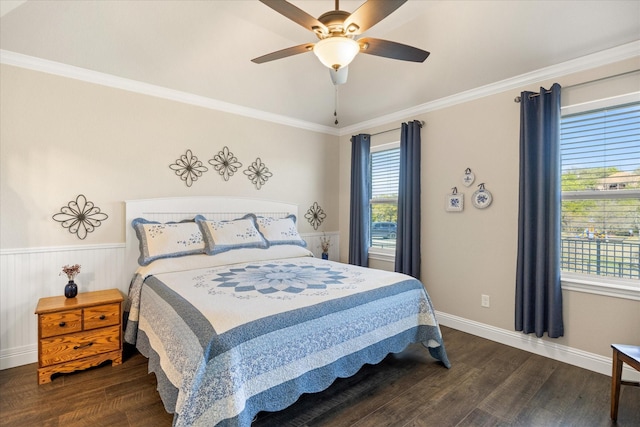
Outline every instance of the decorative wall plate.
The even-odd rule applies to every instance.
[[[475,179],[475,175],[472,173],[470,168],[466,168],[464,176],[463,174],[463,184],[468,187],[474,183]]]
[[[460,193],[457,193],[457,188],[453,186],[453,192],[447,195],[445,199],[445,210],[451,212],[458,212],[463,211],[464,205],[464,194]]]
[[[478,185],[479,189],[474,192],[472,196],[472,203],[476,208],[481,209],[487,208],[492,202],[492,196],[490,192],[486,190],[483,183]]]

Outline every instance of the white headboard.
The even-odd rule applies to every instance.
[[[298,206],[294,204],[257,199],[209,196],[202,196],[198,197],[184,197],[149,199],[125,201],[126,212],[125,216],[126,220],[125,224],[126,248],[125,271],[131,277],[138,266],[137,261],[139,254],[139,243],[134,230],[131,225],[132,220],[136,218],[144,218],[148,220],[163,222],[191,219],[196,215],[200,214],[209,219],[227,220],[237,218],[248,213],[254,213],[258,215],[281,218],[293,213],[298,219]]]

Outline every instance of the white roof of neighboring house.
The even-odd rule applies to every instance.
[[[607,177],[598,180],[598,189],[608,189],[611,185],[618,184],[625,184],[629,186],[640,186],[640,175],[633,172],[617,172]]]

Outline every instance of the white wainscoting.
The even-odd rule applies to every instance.
[[[124,244],[95,245],[5,250],[0,253],[0,370],[37,361],[37,317],[34,313],[39,298],[49,296],[62,295],[68,279],[60,274],[64,265],[81,264],[81,271],[75,280],[79,288],[79,292],[84,292],[118,287],[124,294],[128,288],[128,282],[123,271],[124,261]]]
[[[316,233],[309,233],[301,234],[301,236],[307,243],[307,249],[314,253],[314,257],[321,258],[322,251],[321,246],[321,241],[323,237],[327,238],[330,242],[329,251],[329,259],[335,261],[339,261],[339,236],[338,232],[325,232],[327,233],[318,232]]]
[[[70,264],[81,264],[81,271],[75,280],[79,287],[79,292],[85,292],[113,288],[117,288],[126,296],[132,272],[125,271],[125,244],[104,244],[102,245],[90,245],[6,250],[0,251],[0,370],[27,364],[37,362],[37,317],[34,313],[39,298],[51,296],[62,295],[67,281],[66,276],[60,276],[62,266]],[[301,234],[308,244],[308,248],[317,258],[321,256],[320,240],[324,236],[329,237],[331,242],[329,254],[330,259],[339,260],[339,234],[335,232]]]

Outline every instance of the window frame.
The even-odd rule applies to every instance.
[[[395,262],[395,249],[388,249],[371,246],[369,241],[369,259],[388,262]],[[373,146],[371,146],[370,151],[371,156],[374,153],[384,151],[400,148],[400,140]],[[371,212],[372,200],[371,198],[369,201],[369,212]],[[385,199],[387,202],[393,199]],[[396,198],[396,205],[398,201]],[[373,182],[373,176],[372,179]]]
[[[563,290],[576,291],[593,294],[640,301],[640,280],[595,275],[572,272],[560,271],[561,277],[561,285]],[[633,92],[627,94],[561,107],[561,117],[587,112],[604,108],[608,108],[640,101],[640,92]],[[562,196],[562,200],[581,199],[610,199],[610,194],[606,191],[600,192],[574,192]],[[627,198],[640,197],[640,190],[625,191],[625,196],[618,195],[619,198]]]

